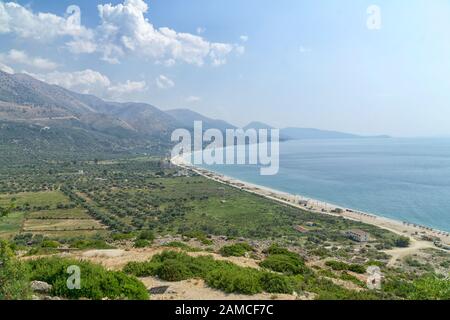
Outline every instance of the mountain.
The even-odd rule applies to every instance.
[[[173,130],[180,128],[193,129],[194,121],[202,121],[204,130],[215,128],[223,132],[227,129],[236,129],[237,127],[223,120],[213,119],[187,109],[176,109],[165,112],[152,105],[144,103],[122,103],[103,100],[95,96],[74,92],[55,85],[51,85],[24,74],[11,74],[0,71],[0,149],[5,146],[27,154],[34,148],[40,152],[38,157],[45,157],[46,153],[67,151],[76,154],[89,154],[95,151],[102,152],[109,150],[113,152],[132,152],[132,150],[156,150],[163,153],[169,151],[171,144],[170,137]],[[280,140],[362,138],[362,136],[339,132],[299,128],[286,128],[280,130]],[[243,129],[272,129],[272,126],[259,122],[252,122]]]
[[[224,131],[227,129],[235,129],[237,127],[225,121],[221,120],[212,119],[195,112],[188,109],[175,109],[166,111],[167,115],[168,114],[178,121],[184,128],[191,130],[193,129],[194,121],[202,121],[204,130],[212,129],[218,129]]]
[[[271,139],[271,135],[270,130],[275,128],[267,124],[261,122],[255,121],[250,123],[243,128],[244,130],[253,129],[258,130],[263,129],[267,129],[268,131],[268,135],[269,139]],[[280,130],[279,140],[282,141],[292,140],[291,138],[287,136]]]
[[[120,103],[106,101],[92,95],[87,95],[73,92],[55,85],[51,85],[24,74],[11,74],[0,72],[0,119],[52,126],[68,125],[67,120],[77,120],[69,121],[70,125],[78,126],[95,131],[112,135],[118,135],[118,138],[139,136],[143,138],[158,137],[167,137],[171,131],[179,126],[178,122],[172,117],[152,105],[141,103]]]
[[[94,96],[76,93],[66,89],[40,81],[24,74],[9,74],[0,71],[0,117],[2,138],[0,144],[9,147],[16,147],[17,151],[29,153],[32,148],[36,150],[61,153],[67,151],[71,151],[75,154],[90,153],[94,150],[101,151],[129,151],[135,149],[152,149],[167,150],[170,145],[170,134],[176,128],[180,127],[179,123],[171,116],[151,105],[142,103],[121,103],[106,101]]]
[[[291,140],[310,139],[345,139],[368,138],[388,138],[388,136],[364,136],[353,134],[334,131],[321,130],[317,129],[309,128],[303,128],[289,127],[281,130],[281,134]]]

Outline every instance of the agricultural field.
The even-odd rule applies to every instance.
[[[72,204],[69,198],[59,191],[42,191],[38,192],[29,192],[0,195],[0,205],[10,208],[11,213],[1,218],[0,219],[0,238],[7,238],[16,235],[24,234],[41,235],[50,238],[63,239],[78,236],[82,233],[87,236],[94,235],[98,231],[103,231],[107,228],[96,220],[89,216],[85,210]]]
[[[396,262],[395,267],[388,267],[391,257],[387,252],[402,243],[401,237],[389,231],[343,218],[308,212],[218,183],[193,173],[170,166],[166,161],[142,156],[136,159],[57,162],[15,166],[8,171],[0,167],[0,207],[5,214],[0,219],[0,238],[6,239],[29,255],[57,254],[61,250],[70,250],[73,258],[92,261],[138,278],[144,283],[162,283],[182,287],[184,291],[198,290],[206,293],[213,289],[229,294],[237,294],[240,298],[251,297],[271,298],[271,294],[283,295],[287,298],[297,298],[289,291],[294,290],[304,298],[371,299],[409,298],[411,288],[426,286],[430,282],[440,288],[449,268],[450,254],[441,251],[423,252],[416,256],[408,256]],[[372,265],[379,266],[387,278],[386,289],[381,292],[368,292],[365,286],[365,269]],[[354,228],[368,231],[371,240],[366,243],[353,242],[345,235],[345,231]],[[187,253],[182,255],[161,252],[165,250]],[[60,263],[56,260],[44,260],[47,264]],[[212,254],[215,260],[199,257]],[[234,287],[226,286],[229,281],[238,284]],[[298,231],[298,226],[304,226],[303,232]],[[274,287],[266,286],[269,279]]]

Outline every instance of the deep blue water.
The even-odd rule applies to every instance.
[[[297,194],[347,207],[388,217],[450,231],[450,139],[443,138],[423,139],[394,139],[315,140],[283,142],[280,146],[280,172],[274,176],[260,176],[257,166],[241,165],[203,166],[209,169],[235,178],[293,194]]]

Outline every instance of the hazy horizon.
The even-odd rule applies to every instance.
[[[50,83],[83,93],[90,93],[108,100],[147,102],[162,109],[188,108],[209,117],[221,119],[242,127],[252,121],[260,121],[276,127],[300,127],[339,131],[367,135],[385,134],[397,137],[450,137],[450,128],[448,124],[450,93],[448,89],[450,82],[446,76],[450,67],[450,42],[443,31],[450,30],[450,4],[445,1],[361,1],[357,3],[348,0],[336,2],[286,0],[282,1],[194,0],[189,2],[178,0],[145,0],[87,1],[76,1],[81,14],[70,0],[61,1],[17,2],[0,1],[0,69],[9,72],[24,72]],[[374,16],[372,5],[377,5],[379,25],[371,28],[368,23]]]

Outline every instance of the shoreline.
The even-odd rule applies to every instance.
[[[402,236],[406,236],[415,241],[428,241],[437,249],[441,249],[432,243],[439,239],[441,243],[450,247],[450,233],[448,232],[412,223],[397,220],[357,210],[310,198],[292,194],[267,187],[251,183],[234,178],[190,164],[181,157],[170,158],[172,164],[184,169],[190,170],[208,179],[248,192],[294,207],[318,214],[325,214],[330,216],[339,217],[372,225],[388,230]]]

